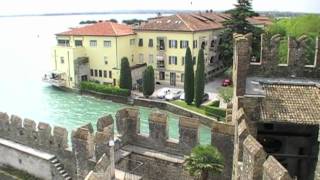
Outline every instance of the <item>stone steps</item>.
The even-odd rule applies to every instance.
[[[66,180],[72,180],[72,179],[64,168],[63,164],[61,164],[59,160],[58,160],[56,156],[54,156],[54,157],[50,159],[51,164],[53,164],[53,165],[62,177]]]

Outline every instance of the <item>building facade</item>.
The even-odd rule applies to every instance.
[[[156,83],[171,86],[183,86],[185,57],[186,48],[190,47],[192,53],[194,65],[196,66],[198,52],[200,48],[204,48],[205,60],[205,69],[206,81],[210,81],[216,75],[224,71],[226,67],[218,52],[218,48],[220,41],[220,34],[224,29],[222,23],[229,18],[229,15],[212,13],[184,13],[168,16],[162,16],[151,19],[137,27],[133,28],[128,26],[111,22],[100,22],[95,24],[73,29],[69,31],[57,34],[57,45],[54,49],[54,55],[55,72],[62,83],[58,83],[70,88],[77,88],[80,81],[91,80],[106,84],[118,85],[120,69],[121,58],[128,57],[131,67],[136,67],[143,64],[153,66],[155,70]],[[260,17],[248,19],[253,24],[259,26],[263,26],[271,22]],[[142,77],[133,77],[134,86],[140,82]],[[137,71],[145,69],[145,66],[141,66]]]

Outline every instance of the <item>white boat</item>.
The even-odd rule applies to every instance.
[[[49,84],[53,86],[60,87],[66,87],[66,83],[65,76],[66,78],[66,73],[57,71],[52,71],[47,73],[46,73],[42,79],[42,81]]]

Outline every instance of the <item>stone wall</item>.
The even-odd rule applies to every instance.
[[[320,78],[320,65],[319,36],[316,40],[315,54],[314,61],[315,61],[314,65],[306,65],[306,63],[309,59],[305,56],[305,52],[307,47],[306,43],[309,37],[305,36],[302,36],[296,39],[292,37],[288,37],[288,62],[285,64],[279,64],[278,49],[281,39],[286,37],[280,37],[280,35],[276,35],[270,38],[263,34],[261,37],[261,58],[259,63],[250,63],[249,72],[247,73],[251,76],[276,77],[289,77],[296,78],[294,77],[315,78]],[[250,45],[245,44],[240,47],[246,49],[250,49]],[[249,42],[248,39],[243,41]],[[243,38],[245,36],[240,36]],[[248,58],[245,59],[248,60]]]
[[[149,135],[141,134],[139,132],[139,111],[134,108],[126,108],[119,111],[116,115],[116,121],[121,142],[124,145],[128,144],[146,148],[166,153],[183,156],[190,153],[192,148],[199,144],[199,120],[195,118],[183,117],[179,117],[179,128],[180,136],[178,141],[174,141],[168,138],[168,119],[167,114],[159,111],[152,112],[149,117]],[[217,122],[212,124],[212,145],[218,148],[224,157],[225,161],[225,169],[220,179],[230,179],[232,175],[233,144],[234,134],[234,126],[229,124],[219,123]]]
[[[97,124],[97,135],[94,135],[91,124],[78,128],[72,132],[72,150],[68,146],[68,133],[66,129],[61,127],[52,127],[46,123],[40,122],[37,124],[34,120],[26,119],[22,120],[20,117],[13,115],[10,117],[5,113],[0,112],[0,138],[15,142],[32,148],[44,152],[54,155],[68,173],[73,179],[84,179],[86,175],[90,172],[95,165],[97,160],[105,153],[111,156],[112,149],[106,143],[109,139],[113,137],[113,120],[108,117],[100,118]]]

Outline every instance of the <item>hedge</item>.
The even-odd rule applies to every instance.
[[[220,100],[216,100],[214,101],[209,105],[215,107],[219,107],[220,105]]]
[[[80,83],[80,89],[82,90],[86,90],[93,91],[106,94],[114,95],[123,96],[127,97],[131,95],[131,91],[130,90],[118,88],[110,85],[106,85],[100,84],[93,82],[84,81]]]
[[[212,106],[205,106],[205,113],[206,115],[215,117],[220,121],[222,121],[226,116],[226,111],[227,110],[216,107]]]

